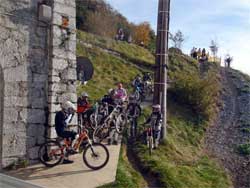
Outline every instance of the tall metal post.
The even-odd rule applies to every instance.
[[[163,115],[163,138],[165,139],[167,135],[167,75],[168,53],[168,46],[170,15],[170,0],[159,0],[158,15],[157,37],[156,56],[156,63],[154,87],[154,96],[153,100],[154,104],[161,104],[162,111]]]

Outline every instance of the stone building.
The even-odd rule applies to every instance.
[[[36,161],[39,144],[43,143],[46,137],[55,137],[54,120],[55,112],[60,110],[60,103],[66,100],[70,100],[75,103],[77,99],[76,92],[76,47],[75,18],[76,14],[75,4],[75,0],[0,0],[0,169],[12,164],[19,160],[29,160],[31,163]],[[76,125],[76,120],[74,120],[72,125]]]

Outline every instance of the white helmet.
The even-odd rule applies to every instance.
[[[160,111],[161,109],[161,105],[157,104],[152,106],[153,110],[155,110]]]
[[[72,109],[75,111],[77,110],[75,105],[71,102],[69,101],[67,101],[63,103],[62,104],[61,106],[63,110],[67,110]]]
[[[83,92],[82,95],[82,97],[88,97],[88,94],[85,92]]]
[[[108,92],[108,94],[113,94],[111,93],[115,90],[113,89],[109,89]]]

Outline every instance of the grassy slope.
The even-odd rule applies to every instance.
[[[145,64],[153,64],[153,56],[146,50],[142,48],[138,47],[138,50],[136,50],[136,46],[128,44],[124,42],[118,42],[108,39],[101,39],[100,37],[89,34],[82,32],[78,32],[78,39],[91,44],[96,47],[88,48],[87,48],[78,41],[77,48],[77,52],[78,56],[84,56],[89,58],[93,62],[95,70],[93,78],[89,83],[85,86],[78,87],[78,94],[84,91],[89,93],[92,99],[98,99],[106,93],[108,89],[116,87],[116,85],[119,81],[125,83],[125,87],[129,87],[129,84],[138,73],[141,71],[129,61],[114,55],[105,52],[95,46],[100,46],[106,49],[111,49],[111,48],[124,54],[130,58],[136,59],[141,62],[145,62]]]
[[[228,188],[231,184],[230,179],[220,167],[203,152],[202,145],[202,141],[204,133],[204,130],[201,125],[197,125],[195,118],[189,118],[194,117],[193,113],[179,105],[170,102],[169,107],[170,111],[168,115],[169,119],[168,122],[168,135],[167,142],[163,143],[158,150],[155,150],[152,156],[149,156],[146,146],[139,141],[136,145],[135,150],[142,165],[145,169],[157,177],[163,187],[174,188]]]
[[[161,146],[152,157],[148,156],[144,145],[139,143],[137,145],[136,150],[141,161],[145,169],[157,174],[159,179],[164,186],[179,188],[217,187],[222,188],[227,187],[231,184],[229,179],[221,169],[202,152],[202,141],[204,130],[201,126],[196,124],[196,119],[188,118],[194,116],[191,112],[180,107],[171,102],[169,106],[172,110],[169,116],[169,134],[167,144]],[[153,64],[154,58],[147,50],[133,45],[122,42],[118,42],[108,39],[103,39],[99,37],[78,31],[78,39],[91,44],[95,46],[116,51],[125,56],[125,58],[120,58],[101,50],[95,47],[87,48],[80,42],[78,43],[77,52],[79,56],[86,56],[93,62],[95,69],[94,78],[85,86],[78,87],[78,93],[84,91],[88,92],[93,99],[97,99],[107,92],[108,88],[113,88],[117,82],[121,81],[128,84],[139,71],[136,67],[132,65],[135,60],[145,64]],[[105,187],[133,187],[132,185],[136,185],[135,187],[140,187],[143,181],[141,176],[131,167],[124,154],[121,154],[117,173],[117,183]],[[188,72],[192,74],[197,74],[198,70],[197,62],[190,58],[183,55],[178,55],[171,51],[170,56],[169,76],[173,79],[179,74],[185,74]],[[124,147],[121,151],[125,152]]]
[[[147,148],[142,142],[138,142],[134,148],[138,158],[142,164],[146,171],[148,171],[156,176],[163,187],[174,188],[228,188],[232,183],[230,179],[227,175],[203,150],[203,141],[206,124],[207,122],[202,123],[191,109],[189,105],[178,104],[179,100],[176,101],[176,98],[171,93],[168,97],[168,135],[167,142],[163,143],[159,149],[154,151],[154,155],[150,156],[148,155]],[[174,80],[180,75],[190,75],[198,79],[199,79],[198,66],[196,61],[178,53],[174,53],[172,49],[170,54],[169,77]],[[208,74],[206,79],[211,79],[211,76],[215,76],[217,67],[214,63],[209,63],[207,66],[211,68],[211,72],[215,72],[215,74]],[[195,97],[194,91],[197,92],[196,90],[185,90]],[[192,87],[192,78],[189,82],[184,82],[191,85],[186,87],[188,88]],[[144,118],[148,116],[149,110],[147,109],[145,113],[146,114]],[[200,81],[194,83],[200,84]]]
[[[77,34],[77,38],[85,42],[104,49],[108,49],[117,52],[123,56],[123,57],[128,59],[132,61],[136,61],[141,62],[145,64],[150,64],[150,65],[154,64],[154,57],[149,51],[144,48],[138,46],[134,44],[129,44],[126,42],[117,41],[107,38],[103,38],[99,36],[91,34],[84,32],[78,31]]]
[[[106,185],[99,187],[102,188],[137,188],[146,187],[146,183],[141,174],[136,171],[133,167],[129,161],[127,156],[126,153],[127,151],[125,143],[124,145],[122,145],[117,171],[116,182]]]

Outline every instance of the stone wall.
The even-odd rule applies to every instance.
[[[52,32],[51,55],[50,69],[49,76],[49,97],[48,99],[50,116],[49,119],[49,124],[50,128],[49,133],[52,138],[56,137],[56,134],[54,126],[55,118],[55,114],[61,107],[61,103],[67,100],[69,100],[74,103],[78,102],[77,101],[76,90],[76,20],[76,16],[75,1],[67,0],[54,0],[53,9]],[[69,25],[67,29],[61,27],[62,21],[63,16],[69,18]],[[76,116],[72,122],[72,125],[76,125],[77,121]],[[62,40],[64,42],[62,45]]]
[[[50,2],[53,9],[53,14],[52,25],[47,26],[43,23],[38,21],[37,14],[37,4],[40,0],[0,0],[0,64],[3,74],[3,80],[1,79],[0,87],[4,86],[3,93],[3,104],[0,113],[3,123],[0,122],[0,161],[1,167],[6,167],[21,158],[33,162],[37,159],[37,152],[40,144],[44,142],[44,136],[55,136],[54,128],[47,129],[48,124],[53,127],[55,112],[60,109],[60,104],[65,98],[76,102],[75,85],[76,76],[75,69],[76,64],[75,59],[75,34],[70,35],[70,39],[66,41],[66,45],[60,46],[62,40],[61,19],[61,15],[69,16],[72,30],[75,30],[75,4],[73,0],[51,0]],[[48,116],[50,117],[48,122]]]

